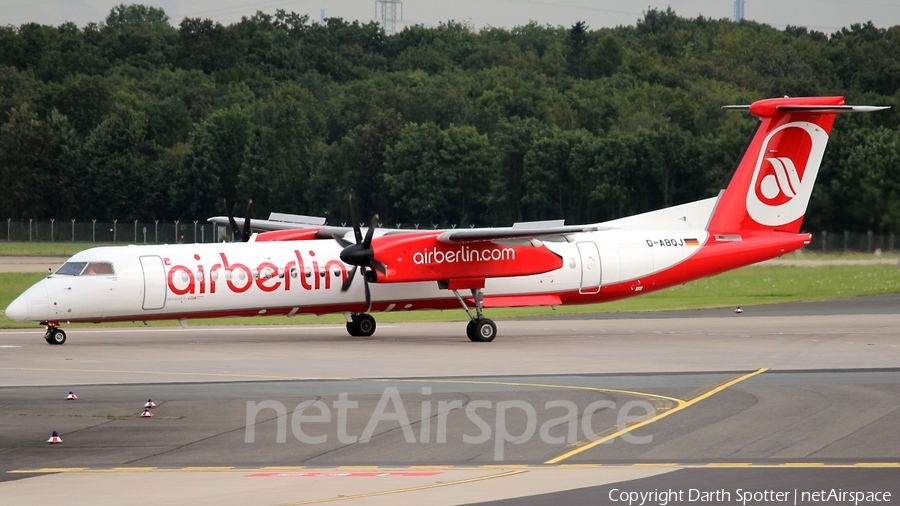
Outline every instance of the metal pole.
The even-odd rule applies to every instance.
[[[205,225],[203,227],[202,225],[200,229],[201,231],[201,243],[205,243]]]
[[[33,218],[30,218],[29,221],[29,242],[33,241],[32,240],[32,224]]]
[[[113,222],[114,223],[113,234],[114,241],[113,241],[115,244],[117,237],[117,219],[114,219]]]
[[[871,253],[872,251],[872,246],[873,232],[868,230],[867,235],[867,253]]]
[[[823,240],[822,247],[822,251],[823,253],[826,251],[827,243],[827,238],[828,232],[826,231],[822,231]]]
[[[75,240],[75,219],[71,219],[72,225],[72,242],[76,241]]]
[[[135,219],[134,222],[134,241],[136,245],[137,243],[137,230],[138,220]]]
[[[197,243],[197,228],[198,220],[193,220],[194,226],[194,231],[193,229],[194,235],[194,243]]]
[[[55,241],[54,240],[54,223],[55,219],[53,218],[50,219],[51,225],[51,242]]]
[[[157,244],[159,243],[158,236],[158,227],[159,219],[155,220],[155,243]]]
[[[844,233],[844,253],[847,253],[848,249],[849,231],[845,230]]]
[[[7,221],[7,240],[10,241],[11,241],[11,218],[8,218]]]
[[[175,244],[179,244],[179,232],[178,228],[179,220],[175,220]]]
[[[96,219],[92,219],[92,242],[96,242],[96,236],[95,234],[96,230]]]

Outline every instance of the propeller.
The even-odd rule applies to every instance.
[[[351,219],[356,243],[352,243],[340,237],[333,236],[338,243],[344,248],[340,254],[341,260],[347,264],[354,266],[341,288],[341,292],[346,292],[350,287],[358,270],[362,270],[365,293],[366,312],[371,311],[371,298],[366,269],[372,269],[386,275],[386,266],[374,258],[374,251],[371,246],[373,236],[379,217],[376,213],[372,220],[364,238],[362,234],[359,221],[355,211],[351,195],[350,204]]]
[[[223,199],[224,204],[230,224],[232,232],[232,242],[248,242],[251,235],[251,218],[250,218],[253,201],[249,199],[243,226],[243,233],[238,226],[233,216],[232,209],[227,203],[227,199]]]

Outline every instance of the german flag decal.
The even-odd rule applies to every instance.
[[[689,239],[684,239],[684,242],[685,246],[693,246],[695,247],[700,245],[699,241],[695,238],[687,238]]]

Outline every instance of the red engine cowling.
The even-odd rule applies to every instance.
[[[539,274],[561,268],[563,263],[561,257],[548,249],[539,241],[508,243],[486,241],[459,243],[446,243],[438,240],[438,234],[432,233],[388,236],[373,239],[372,244],[376,259],[387,266],[387,274],[375,273],[377,283],[432,281],[446,281],[463,278],[487,278],[521,276]]]

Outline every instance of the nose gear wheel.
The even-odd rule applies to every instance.
[[[66,333],[61,329],[57,327],[53,326],[48,326],[44,338],[47,343],[53,345],[61,345],[65,343],[66,339]]]

